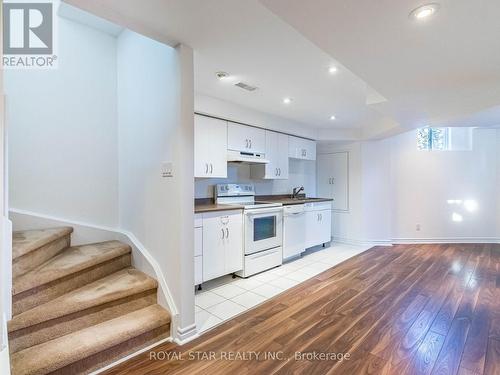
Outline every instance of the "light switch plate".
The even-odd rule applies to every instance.
[[[163,162],[162,165],[161,169],[161,173],[162,177],[173,177],[173,163],[171,162]]]

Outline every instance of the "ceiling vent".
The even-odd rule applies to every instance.
[[[239,82],[234,85],[243,89],[251,92],[257,90],[257,87],[249,85],[243,82]]]

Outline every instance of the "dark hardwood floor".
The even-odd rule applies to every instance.
[[[109,370],[106,374],[333,374],[458,374],[463,375],[500,374],[500,245],[485,244],[435,245],[399,245],[392,247],[375,247],[334,267],[205,334],[197,340],[183,346],[167,343]],[[305,355],[325,355],[327,359],[295,357],[295,351]],[[349,354],[349,359],[339,360],[339,353]],[[232,360],[231,355],[240,357]]]

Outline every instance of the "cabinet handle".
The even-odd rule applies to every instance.
[[[213,166],[211,162],[210,165],[210,174],[213,174]]]
[[[278,168],[275,168],[275,176],[278,176]]]
[[[208,168],[208,163],[205,163],[206,168],[205,169],[205,174],[208,174],[209,166]]]
[[[280,177],[281,175],[281,168],[278,168],[279,174]]]
[[[221,228],[222,235],[222,239],[224,239],[225,233],[224,234],[224,230],[225,229]]]
[[[226,239],[230,238],[229,237],[229,230],[230,229],[226,228]]]
[[[322,214],[320,214],[320,221],[322,221]]]
[[[251,150],[252,146],[252,141],[251,138],[249,141],[250,147],[249,147]]]

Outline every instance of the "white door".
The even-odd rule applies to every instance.
[[[243,268],[243,261],[244,257],[243,252],[243,224],[242,213],[240,212],[228,215],[228,221],[225,227],[226,234],[225,241],[225,273],[227,274],[242,270]]]
[[[319,154],[317,157],[317,193],[318,197],[325,198],[334,198],[333,194],[332,175],[333,165],[333,161],[332,154]]]
[[[227,148],[231,150],[256,153],[265,153],[265,149],[266,143],[265,138],[265,130],[259,128],[228,122],[228,138],[227,136],[228,143]]]
[[[321,154],[317,156],[317,192],[319,197],[332,198],[333,202],[332,209],[342,211],[349,211],[349,190],[349,184],[348,161],[349,157],[348,152],[337,152],[339,153]]]
[[[334,199],[332,207],[334,210],[349,211],[349,191],[348,193],[349,185],[348,160],[348,152],[340,152],[332,154],[332,174],[333,196]]]
[[[194,143],[195,177],[227,178],[227,122],[222,120],[212,118],[200,115],[195,115],[194,128]]]
[[[278,178],[281,179],[289,179],[289,159],[288,155],[289,141],[289,136],[284,134],[278,134],[277,139],[278,157],[277,155]]]
[[[207,281],[225,274],[225,237],[226,235],[221,217],[216,214],[205,214],[203,220],[203,254],[202,261],[203,281]]]

